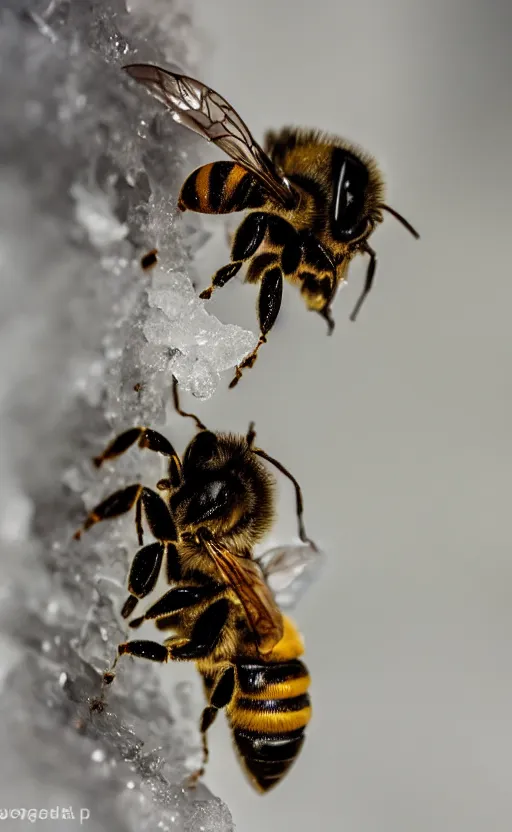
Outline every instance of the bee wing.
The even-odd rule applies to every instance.
[[[130,76],[146,87],[147,90],[171,112],[172,118],[220,147],[229,157],[249,170],[259,181],[269,196],[284,207],[292,207],[295,201],[289,185],[279,174],[268,156],[254,139],[246,125],[229,103],[219,94],[202,83],[189,77],[173,73],[150,64],[133,64],[123,67]]]
[[[276,547],[266,552],[257,559],[263,574],[279,608],[285,610],[294,608],[312,583],[316,581],[325,561],[325,554],[308,545],[304,546],[289,545]]]
[[[283,621],[281,613],[264,579],[263,573],[259,565],[249,557],[241,557],[233,553],[213,539],[203,539],[204,545],[231,589],[235,592],[243,607],[257,641],[260,653],[265,654],[269,653],[281,639],[283,635]]]

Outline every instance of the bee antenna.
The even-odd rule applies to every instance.
[[[394,209],[389,206],[385,204],[380,204],[380,208],[385,210],[397,219],[416,239],[420,239],[420,235],[408,221]]]

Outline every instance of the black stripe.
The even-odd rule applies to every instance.
[[[259,662],[249,663],[245,662],[237,665],[237,674],[239,687],[242,693],[248,694],[260,692],[266,689],[270,685],[279,684],[286,681],[307,676],[308,672],[304,664],[299,659],[295,659],[285,662],[281,662],[274,664],[270,664]]]
[[[303,694],[293,697],[274,699],[257,699],[250,697],[241,697],[237,698],[236,703],[237,708],[241,710],[253,712],[259,712],[286,713],[299,711],[310,706],[310,698],[308,694]]]
[[[234,162],[220,161],[213,164],[210,172],[209,181],[208,197],[209,205],[213,212],[218,212],[221,206],[224,195],[224,187],[227,178],[234,166]]]
[[[262,193],[258,184],[250,173],[247,173],[238,183],[231,195],[227,194],[223,207],[223,212],[240,211],[252,208],[260,208],[265,204],[266,200]]]
[[[263,732],[249,731],[242,729],[234,729],[233,736],[236,744],[242,756],[263,762],[291,760],[297,755],[304,741],[304,727],[289,732],[270,735]]]
[[[199,211],[200,209],[200,200],[196,188],[197,179],[200,169],[197,169],[188,177],[182,187],[180,194],[180,202],[181,200],[188,209]]]

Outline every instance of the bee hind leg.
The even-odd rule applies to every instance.
[[[231,701],[233,697],[235,689],[235,670],[234,666],[230,665],[219,674],[209,698],[209,704],[203,710],[200,721],[200,730],[202,741],[202,762],[200,767],[190,775],[187,781],[188,787],[193,788],[204,774],[209,756],[209,752],[207,736],[208,730],[215,720],[220,709],[225,708]]]
[[[242,375],[244,369],[252,367],[256,361],[258,352],[261,347],[267,340],[267,336],[275,323],[281,307],[283,287],[283,276],[280,267],[274,266],[266,271],[263,276],[258,301],[258,314],[260,329],[260,336],[257,344],[253,351],[235,368],[235,375],[229,386],[231,389],[237,385]]]

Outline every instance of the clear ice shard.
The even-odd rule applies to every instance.
[[[201,784],[194,792],[183,787],[184,778],[198,752],[199,740],[186,688],[170,701],[160,692],[159,677],[170,669],[126,660],[102,710],[89,710],[100,691],[101,676],[126,634],[119,616],[134,539],[131,522],[112,523],[75,543],[71,535],[92,503],[127,481],[154,472],[158,461],[134,454],[96,475],[89,460],[114,432],[137,423],[162,424],[173,372],[184,388],[203,398],[213,394],[222,372],[232,367],[255,345],[255,335],[210,317],[192,287],[190,252],[206,238],[178,220],[173,204],[185,172],[194,162],[194,138],[157,112],[158,107],[118,69],[129,60],[147,60],[190,71],[197,48],[185,0],[4,0],[0,14],[1,95],[0,177],[0,555],[2,559],[0,665],[0,820],[6,811],[72,809],[76,816],[65,828],[78,828],[80,808],[89,809],[88,830],[160,830],[224,832],[233,828],[229,810]],[[140,256],[156,246],[159,264],[148,273],[141,269]],[[1,828],[22,828],[16,813]]]

